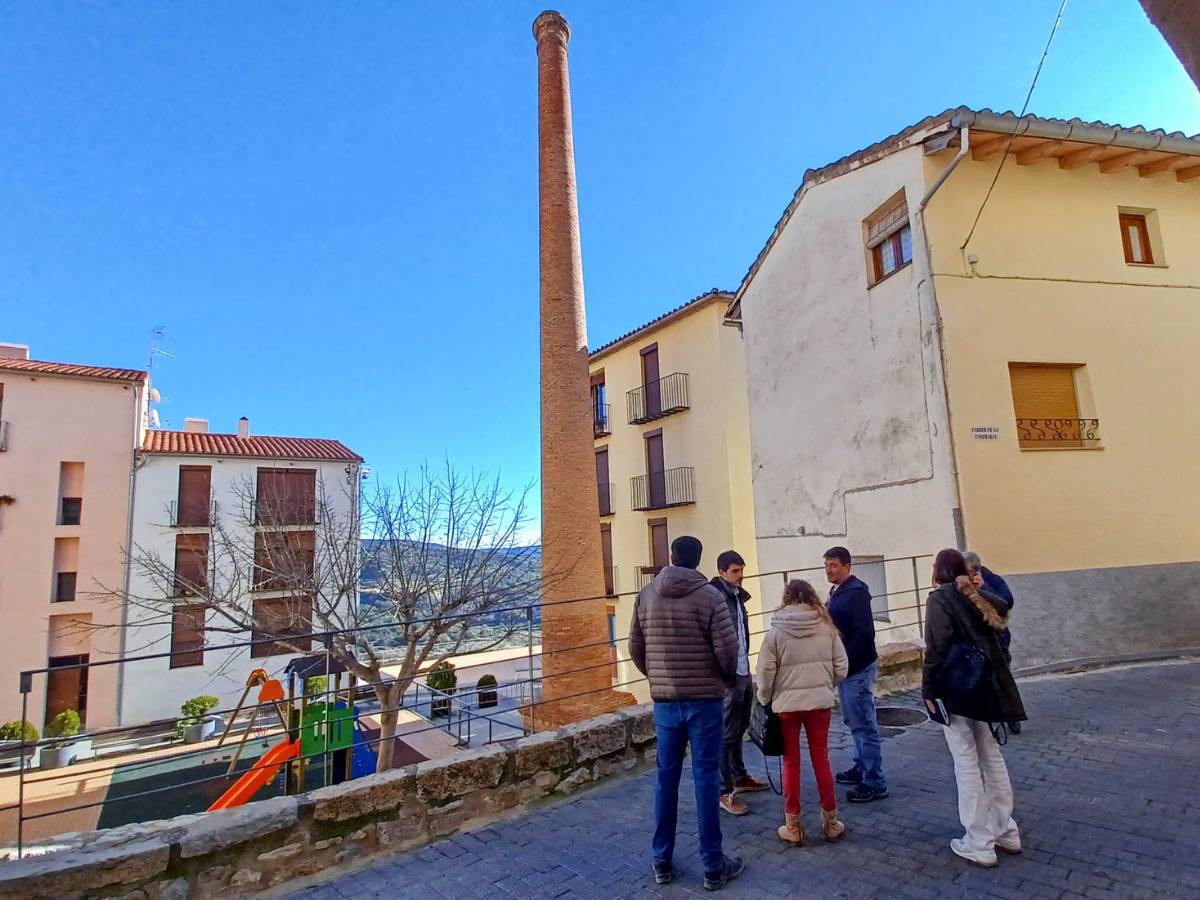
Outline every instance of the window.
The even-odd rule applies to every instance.
[[[211,466],[180,466],[179,474],[176,525],[186,527],[204,527],[210,525]]]
[[[172,611],[171,649],[170,668],[179,668],[203,665],[203,658],[205,615],[205,607],[201,605],[178,605]]]
[[[604,516],[611,516],[614,512],[613,486],[610,482],[608,446],[595,449],[596,474],[599,499],[599,515]]]
[[[659,416],[662,411],[661,383],[657,342],[639,351],[641,360],[642,380],[644,395],[644,411],[645,415],[653,418]]]
[[[610,417],[610,410],[607,398],[605,379],[605,374],[603,370],[591,375],[590,380],[591,399],[594,428],[594,436],[598,438],[611,434]]]
[[[1079,384],[1085,373],[1085,367],[1072,364],[1019,364],[1009,366],[1019,444],[1022,449],[1067,449],[1098,446],[1098,419],[1081,417],[1078,393]]]
[[[174,592],[176,596],[202,593],[207,587],[208,561],[208,534],[177,534],[176,538]]]
[[[1129,264],[1153,265],[1155,262],[1146,215],[1138,213],[1129,213],[1121,212],[1119,218],[1125,262]]]
[[[45,723],[49,724],[58,714],[68,709],[73,709],[79,714],[81,725],[86,723],[88,690],[89,654],[48,657],[48,667],[51,671],[47,675]]]
[[[255,565],[254,588],[258,590],[294,590],[305,587],[314,576],[315,558],[315,536],[313,532],[258,532],[255,537]]]
[[[81,516],[82,498],[76,497],[63,497],[61,503],[60,525],[79,525],[81,521]]]
[[[609,605],[607,608],[607,618],[609,638],[610,656],[610,673],[611,677],[615,682],[619,677],[616,620],[616,610],[615,606]]]
[[[258,644],[252,647],[251,656],[255,658],[309,651],[311,647],[311,639],[297,636],[311,635],[312,602],[311,597],[289,597],[285,598],[256,598],[253,604],[254,627],[251,636],[253,641],[289,638],[287,645],[278,642]]]
[[[871,595],[871,606],[873,618],[878,621],[890,621],[888,596],[884,557],[878,555],[872,556],[855,553],[853,561],[853,573],[867,585]]]
[[[613,560],[611,526],[606,524],[601,524],[602,560],[604,571],[604,575],[606,596],[616,596],[616,576]]]
[[[316,469],[281,469],[259,468],[256,491],[256,525],[310,525],[315,523],[316,517],[315,497]]]
[[[866,224],[866,247],[870,256],[871,283],[875,284],[912,261],[912,242],[907,205],[904,195],[900,192],[871,217]]]
[[[73,571],[59,571],[56,576],[55,597],[53,602],[73,602],[76,598],[76,593],[77,573]]]

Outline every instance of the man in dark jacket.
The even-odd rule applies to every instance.
[[[827,579],[833,586],[828,604],[828,610],[842,638],[849,661],[847,677],[839,687],[839,700],[844,721],[851,730],[854,741],[853,767],[836,775],[838,783],[853,785],[846,795],[850,802],[867,802],[887,798],[888,790],[882,767],[882,746],[877,724],[873,689],[877,670],[874,621],[869,587],[851,573],[852,557],[845,547],[833,547],[823,555]]]
[[[717,561],[718,575],[710,583],[721,591],[734,624],[738,640],[738,656],[735,683],[725,694],[723,750],[721,761],[722,786],[720,803],[722,810],[737,816],[748,814],[750,808],[736,795],[741,792],[753,792],[766,790],[768,785],[749,776],[743,759],[742,748],[745,734],[749,726],[754,693],[749,661],[749,622],[745,603],[751,596],[742,586],[745,565],[744,560],[736,551],[728,550],[719,555]]]
[[[638,595],[631,622],[629,644],[631,658],[642,673],[648,676],[657,741],[656,824],[652,845],[654,875],[659,885],[671,881],[677,818],[678,788],[686,749],[690,744],[705,890],[717,890],[744,870],[742,859],[723,855],[720,821],[720,759],[723,743],[723,704],[727,689],[737,677],[738,638],[723,595],[697,571],[703,547],[698,539],[682,535],[671,544],[671,560]]]

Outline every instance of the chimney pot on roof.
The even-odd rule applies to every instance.
[[[184,431],[192,433],[208,433],[208,419],[188,417],[184,419]]]
[[[248,418],[244,416],[239,419],[237,433],[239,438],[245,438],[249,436],[250,430],[250,422]]]
[[[0,343],[0,358],[6,358],[24,360],[29,360],[29,349],[28,345],[24,345],[12,343]]]

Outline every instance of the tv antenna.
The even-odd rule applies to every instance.
[[[161,356],[174,359],[175,355],[162,349],[159,343],[165,340],[166,326],[157,326],[151,330],[151,344],[149,352],[148,373],[152,374],[155,360],[156,357]]]

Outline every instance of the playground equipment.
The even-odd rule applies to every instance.
[[[210,807],[209,811],[243,805],[284,770],[283,789],[285,794],[299,793],[307,787],[310,770],[319,769],[323,774],[320,784],[336,784],[374,771],[376,755],[365,742],[355,706],[357,679],[343,665],[323,655],[294,658],[285,669],[288,681],[286,695],[281,681],[269,677],[265,669],[255,669],[248,676],[245,689],[218,742],[219,747],[225,742],[252,689],[259,686],[259,697],[230,763],[228,774],[233,774],[260,709],[269,705],[274,707],[285,732],[284,739],[272,747]],[[304,689],[306,681],[319,677],[324,680],[326,689],[319,699],[312,699]],[[347,685],[343,688],[342,675],[347,675]]]

